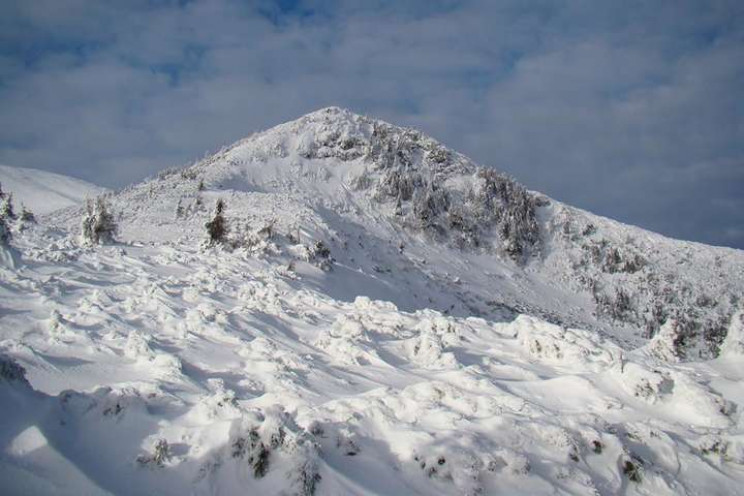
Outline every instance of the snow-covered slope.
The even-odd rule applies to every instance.
[[[82,204],[86,197],[92,197],[104,193],[105,189],[82,180],[62,175],[34,169],[12,167],[0,165],[0,181],[3,191],[12,193],[14,202],[18,207],[24,205],[37,215],[43,215],[60,209]]]
[[[559,323],[610,333],[620,341],[638,344],[655,335],[667,319],[679,322],[678,354],[682,358],[715,356],[744,291],[744,252],[674,240],[587,213],[525,189],[509,178],[481,166],[415,130],[401,128],[336,108],[327,108],[250,137],[189,168],[164,172],[159,177],[131,187],[110,199],[121,218],[122,240],[149,242],[200,242],[217,198],[226,200],[233,243],[240,244],[255,231],[269,225],[281,236],[299,231],[306,243],[325,242],[340,270],[325,277],[331,289],[349,282],[348,273],[354,273],[353,290],[343,292],[351,299],[358,294],[389,299],[406,310],[434,308],[459,315],[502,316],[505,311],[526,312]],[[79,223],[79,213],[69,211],[63,219],[71,229]]]
[[[21,245],[28,265],[23,271],[3,271],[0,403],[2,408],[0,473],[5,494],[525,494],[736,494],[744,477],[744,441],[741,408],[744,397],[741,343],[726,345],[727,353],[718,360],[680,365],[660,360],[655,346],[626,351],[594,332],[556,326],[526,315],[503,321],[448,316],[431,309],[405,313],[389,302],[359,297],[348,303],[313,287],[322,270],[298,259],[293,270],[237,252],[171,245],[79,248],[62,237],[43,250]]]
[[[81,209],[59,211],[30,226],[13,225],[12,247],[22,258],[15,268],[0,267],[0,478],[6,493],[117,494],[740,494],[744,476],[744,347],[741,309],[743,253],[673,240],[563,205],[476,164],[422,134],[331,107],[250,137],[189,168],[170,171],[105,198],[119,225],[118,245],[93,246],[80,243]],[[221,198],[229,231],[224,243],[208,247],[205,227]]]

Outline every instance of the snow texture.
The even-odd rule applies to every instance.
[[[58,211],[25,228],[11,222],[8,248],[18,253],[17,264],[0,266],[0,475],[4,494],[655,494],[740,494],[744,475],[742,275],[744,255],[738,251],[672,240],[563,205],[476,164],[419,133],[330,107],[248,138],[192,166],[164,173],[105,198],[119,230],[112,245],[84,244],[80,238],[84,206]],[[220,199],[226,230],[220,243],[212,242],[206,224],[213,220]]]

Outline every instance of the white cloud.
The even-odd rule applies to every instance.
[[[337,104],[406,125],[414,125],[480,161],[508,171],[528,185],[585,208],[675,235],[744,247],[744,237],[733,236],[744,215],[719,206],[709,199],[733,200],[744,185],[740,171],[744,162],[744,114],[743,9],[738,2],[612,3],[576,1],[538,3],[477,1],[404,3],[307,1],[299,11],[315,9],[317,16],[282,17],[278,24],[240,2],[225,0],[187,2],[183,7],[167,2],[110,3],[47,1],[1,6],[0,97],[0,161],[70,173],[108,185],[122,185],[164,167],[187,162],[221,145],[325,105]]]

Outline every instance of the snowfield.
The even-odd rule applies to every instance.
[[[168,172],[105,198],[119,225],[116,244],[90,245],[80,240],[81,209],[69,208],[40,218],[38,224],[11,223],[12,240],[2,249],[17,261],[0,265],[0,477],[2,494],[295,494],[299,495],[394,494],[570,494],[717,495],[744,494],[744,313],[741,309],[744,255],[738,251],[672,240],[568,207],[502,178],[485,174],[467,159],[415,133],[331,107],[249,138],[191,167]],[[205,227],[219,198],[225,202],[229,231],[224,244],[208,245]]]
[[[92,197],[104,193],[106,189],[78,179],[62,175],[34,169],[12,167],[0,165],[0,182],[4,191],[12,192],[17,207],[24,205],[37,215],[47,214],[57,210],[82,204],[87,197]]]

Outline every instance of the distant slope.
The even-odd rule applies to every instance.
[[[85,200],[86,196],[94,196],[106,191],[106,189],[88,182],[71,177],[35,169],[13,167],[0,165],[0,181],[4,192],[12,192],[15,204],[18,208],[23,204],[36,214],[41,215],[79,204]]]

